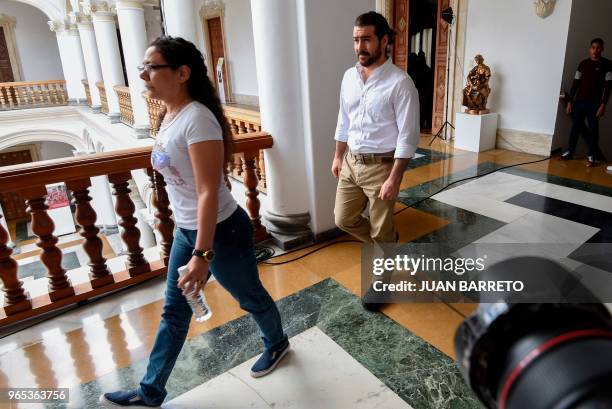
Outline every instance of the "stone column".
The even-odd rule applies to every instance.
[[[83,58],[83,54],[78,30],[75,24],[65,21],[48,21],[51,31],[55,31],[58,44],[63,73],[65,78],[69,104],[80,104],[86,101],[86,95],[83,85],[81,81],[86,78],[85,64]]]
[[[78,28],[84,59],[87,77],[92,103],[92,110],[97,113],[100,112],[101,104],[99,91],[95,84],[103,81],[102,73],[97,45],[91,16],[85,15],[81,13],[74,13],[72,17]]]
[[[149,137],[149,120],[147,104],[142,95],[144,91],[144,81],[139,77],[140,73],[137,68],[142,62],[147,46],[147,39],[143,4],[145,0],[117,0],[116,5],[120,31],[121,31],[122,41],[130,46],[124,48],[124,56],[128,78],[132,108],[134,116],[134,123],[133,127],[137,138],[145,138]]]
[[[163,5],[164,20],[166,29],[166,34],[172,36],[181,37],[192,42],[197,46],[199,45],[197,25],[198,21],[198,14],[196,11],[196,4],[195,0],[164,0]]]
[[[118,233],[118,228],[116,215],[114,209],[114,205],[110,188],[107,176],[103,175],[90,178],[92,182],[91,193],[93,206],[98,216],[97,224],[102,227],[106,235],[111,234]]]
[[[4,228],[8,234],[8,241],[7,246],[11,248],[15,248],[15,244],[12,240],[8,226],[4,216],[3,210],[1,204],[0,207],[0,217],[0,223]],[[18,253],[13,253],[16,254]]]
[[[251,0],[251,6],[262,128],[274,137],[274,148],[265,151],[266,172],[270,209],[264,216],[267,228],[273,235],[279,245],[285,248],[302,243],[311,239],[309,207],[310,202],[306,171],[304,124],[300,74],[298,33],[296,29],[298,23],[296,5],[294,1],[280,0]]]
[[[98,49],[101,66],[104,67],[102,73],[109,109],[109,116],[111,123],[116,123],[120,122],[120,113],[118,97],[113,87],[116,85],[125,85],[125,81],[121,61],[121,55],[117,35],[115,19],[116,16],[114,6],[110,6],[106,1],[91,1],[90,5],[84,5],[84,13],[92,16],[96,41]]]

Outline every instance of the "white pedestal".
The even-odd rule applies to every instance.
[[[498,113],[492,113],[480,115],[473,115],[462,113],[456,113],[456,126],[454,147],[460,149],[475,152],[481,152],[495,148],[498,117]]]

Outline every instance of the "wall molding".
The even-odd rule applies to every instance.
[[[497,130],[496,147],[497,148],[543,156],[550,156],[552,144],[553,139],[553,135],[549,134],[539,133],[509,129],[500,128]]]

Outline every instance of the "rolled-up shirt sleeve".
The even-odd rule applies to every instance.
[[[335,133],[335,140],[341,142],[348,142],[349,117],[348,112],[345,105],[343,95],[343,91],[345,80],[343,79],[340,92],[339,105],[339,110],[336,130]]]
[[[419,101],[418,92],[412,80],[408,76],[397,84],[393,97],[393,105],[395,112],[398,131],[397,143],[394,156],[396,158],[412,158],[416,151],[418,145],[420,133],[420,124]]]

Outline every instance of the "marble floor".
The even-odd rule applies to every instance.
[[[340,236],[335,244],[296,261],[281,264],[327,244],[323,242],[259,264],[261,280],[279,306],[286,330],[292,341],[292,351],[274,373],[261,379],[251,379],[247,370],[263,349],[254,323],[219,284],[212,281],[205,288],[214,315],[208,322],[191,324],[187,340],[167,386],[168,396],[164,408],[312,408],[482,408],[461,377],[454,361],[453,332],[476,305],[435,303],[385,305],[378,314],[367,312],[360,306],[360,246]],[[612,214],[612,177],[603,166],[586,169],[582,160],[565,162],[499,149],[478,154],[453,149],[451,145],[436,140],[430,149],[428,136],[422,138],[418,156],[405,172],[395,218],[402,243],[443,243],[455,252],[479,243],[554,244],[559,256],[570,258],[584,245],[610,243],[610,218]],[[159,278],[69,311],[47,321],[0,338],[0,387],[69,387],[70,404],[24,405],[18,407],[96,408],[100,392],[136,386],[144,371],[162,310],[164,281]],[[80,261],[79,242],[67,239],[61,244]],[[20,254],[20,265],[36,261],[36,246]],[[108,240],[108,250],[120,252],[121,242]],[[538,162],[505,169],[500,168],[534,161]],[[154,249],[146,256],[157,257]]]

